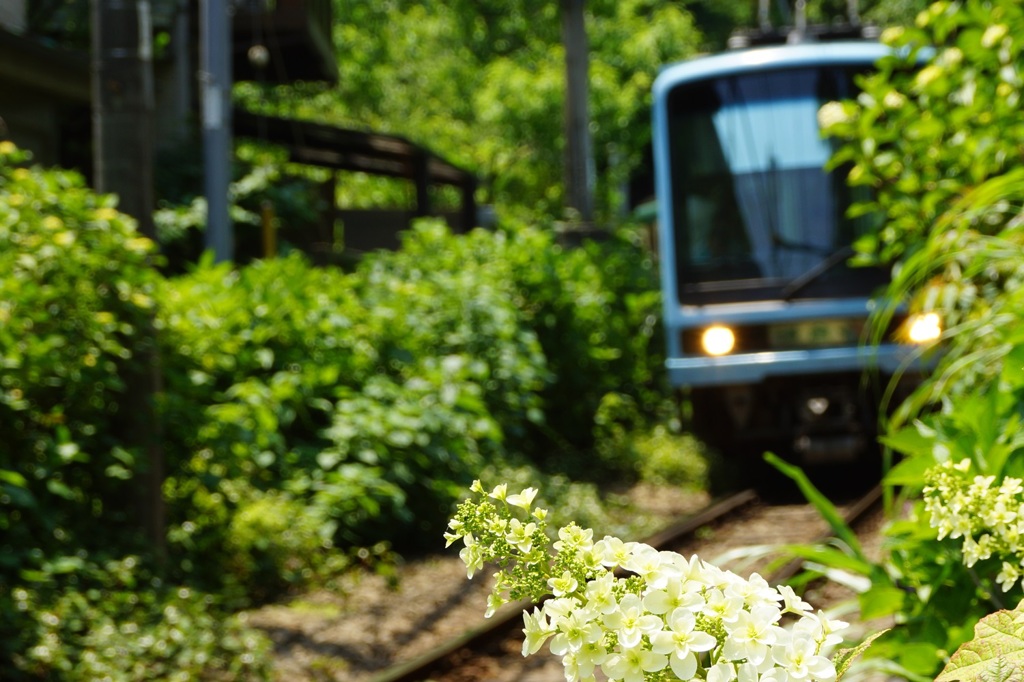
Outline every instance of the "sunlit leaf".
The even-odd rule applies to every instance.
[[[1024,602],[1012,610],[1002,610],[982,618],[975,627],[974,638],[959,648],[934,682],[1007,682],[1024,678]]]

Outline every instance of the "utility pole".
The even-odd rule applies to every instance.
[[[565,166],[565,185],[568,207],[576,210],[582,222],[588,225],[593,221],[593,201],[595,172],[588,111],[589,81],[589,58],[584,16],[585,0],[562,0],[562,24],[565,53],[567,82],[565,116],[566,149]]]
[[[151,17],[149,0],[92,0],[92,83],[95,185],[98,192],[118,194],[119,209],[135,218],[140,232],[147,237],[156,238],[152,215],[154,206],[153,171],[153,117],[155,108],[152,69]]]
[[[207,206],[206,247],[214,252],[215,261],[233,260],[234,240],[229,215],[228,197],[232,156],[231,103],[230,94],[232,82],[230,45],[231,37],[226,0],[201,0],[200,32],[201,36],[201,62],[199,78],[201,91],[204,184]]]
[[[155,240],[153,169],[153,125],[155,102],[152,68],[152,36],[150,0],[91,0],[91,51],[95,189],[101,193],[113,193],[119,196],[118,209],[136,219],[139,233]],[[160,422],[153,399],[161,388],[159,357],[154,347],[135,349],[135,362],[125,373],[126,386],[121,428],[127,442],[138,449],[143,456],[136,473],[138,514],[142,528],[157,556],[162,559],[166,556],[165,507],[163,498],[164,458],[160,437]],[[156,330],[151,326],[141,332],[151,338]]]

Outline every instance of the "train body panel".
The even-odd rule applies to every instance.
[[[749,442],[752,454],[763,448],[782,448],[807,462],[846,461],[875,442],[880,396],[888,379],[914,367],[915,348],[895,341],[895,326],[874,343],[867,324],[877,295],[888,280],[888,272],[848,265],[855,239],[875,228],[873,215],[849,216],[848,206],[867,197],[848,187],[843,173],[824,170],[835,149],[820,133],[818,114],[825,103],[857,97],[856,76],[868,72],[890,49],[874,41],[848,40],[757,47],[698,58],[665,68],[654,83],[653,142],[658,220],[658,241],[667,346],[666,368],[672,385],[690,390],[694,431],[721,450]],[[875,388],[865,391],[868,376],[876,376]]]

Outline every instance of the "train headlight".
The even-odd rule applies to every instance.
[[[701,344],[704,351],[708,354],[714,356],[720,356],[728,354],[734,349],[736,340],[733,331],[727,327],[719,325],[715,325],[706,329],[701,336]]]
[[[907,332],[909,340],[914,343],[920,344],[929,343],[937,340],[941,336],[942,330],[941,322],[939,314],[932,312],[918,314],[912,315],[908,320]]]

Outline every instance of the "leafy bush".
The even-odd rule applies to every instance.
[[[191,679],[221,674],[253,679],[266,669],[265,643],[230,619],[209,596],[163,588],[143,568],[149,548],[139,538],[137,478],[146,467],[138,441],[138,406],[150,397],[139,393],[138,376],[151,370],[142,357],[155,347],[152,318],[160,280],[154,271],[154,244],[136,233],[133,220],[116,211],[114,198],[91,193],[80,176],[66,171],[26,166],[27,156],[6,142],[0,142],[0,430],[4,435],[0,450],[0,677],[7,679],[147,679],[177,675]],[[92,560],[92,556],[119,556],[136,552],[144,557],[110,561]]]
[[[0,425],[9,436],[0,448],[0,614],[0,645],[21,674],[107,676],[117,680],[161,675],[175,665],[190,675],[261,675],[260,645],[231,624],[221,637],[209,636],[225,611],[293,588],[353,561],[349,546],[392,540],[405,550],[429,541],[464,488],[486,464],[530,457],[594,475],[635,474],[635,461],[626,456],[591,457],[595,432],[641,421],[659,402],[654,324],[657,299],[651,265],[638,247],[620,236],[568,252],[540,229],[453,236],[437,222],[426,221],[408,234],[402,251],[369,256],[353,274],[314,267],[299,254],[236,268],[204,260],[186,275],[163,279],[154,271],[153,244],[134,235],[132,223],[70,173],[22,168],[19,152],[5,144],[0,158]],[[138,402],[153,399],[159,409],[165,462],[169,552],[159,571],[166,583],[187,584],[186,592],[169,591],[150,576],[148,549],[137,537],[136,487],[145,463],[139,447],[127,439]],[[157,354],[163,381],[157,396],[142,395],[132,382],[151,367],[140,358]],[[602,513],[594,488],[571,488],[566,503],[572,511]],[[139,555],[140,572],[89,558]],[[624,413],[601,405],[630,405]]]
[[[836,565],[865,574],[872,586],[859,596],[862,618],[894,616],[900,624],[874,646],[873,655],[892,658],[907,676],[933,677],[947,655],[970,637],[972,627],[987,614],[1021,597],[1019,586],[1004,595],[996,582],[1002,569],[995,560],[966,566],[962,542],[940,541],[921,500],[927,471],[940,462],[969,460],[977,474],[998,483],[1024,471],[1020,425],[1024,415],[1024,341],[1018,322],[1024,317],[1024,232],[1019,200],[1024,192],[1024,171],[1020,164],[1020,71],[1024,32],[1024,8],[1012,0],[970,1],[962,3],[936,2],[919,15],[915,27],[887,31],[884,38],[898,50],[880,63],[879,73],[863,79],[864,95],[855,103],[845,103],[830,132],[847,141],[836,161],[852,163],[851,182],[872,187],[875,199],[856,210],[881,212],[886,221],[880,231],[859,244],[863,259],[896,263],[889,299],[910,301],[914,309],[939,313],[945,329],[935,369],[921,387],[896,411],[883,442],[903,457],[886,475],[894,512],[901,512],[887,529],[886,553],[881,563],[836,558]],[[935,51],[920,70],[912,67],[930,46]]]
[[[508,449],[529,454],[536,462],[565,471],[576,477],[614,477],[633,470],[633,461],[594,461],[595,419],[606,396],[613,393],[636,405],[637,417],[655,415],[667,396],[661,365],[663,354],[657,316],[659,295],[653,262],[626,231],[568,250],[559,244],[553,231],[525,228],[493,233],[480,230],[454,238],[442,224],[426,222],[406,236],[401,252],[380,255],[369,267],[376,272],[384,269],[399,281],[416,282],[431,280],[437,283],[439,301],[465,298],[458,292],[473,291],[480,305],[494,298],[514,304],[504,337],[512,341],[511,333],[539,342],[540,347],[528,346],[527,354],[541,357],[545,371],[523,374],[523,369],[496,363],[486,394],[504,399],[504,404],[489,406],[505,430]],[[474,351],[486,345],[487,329],[483,329]],[[528,391],[513,383],[511,391],[503,386],[512,378],[528,386]],[[372,272],[364,280],[374,281]]]
[[[168,487],[172,500],[173,538],[182,539],[181,568],[193,571],[196,556],[225,558],[224,532],[243,497],[234,482],[244,478],[257,490],[284,489],[333,526],[336,538],[347,544],[373,542],[381,537],[408,541],[445,518],[459,490],[486,459],[503,455],[505,433],[514,433],[539,415],[537,393],[547,376],[540,348],[497,279],[484,269],[434,269],[412,273],[393,266],[394,255],[368,259],[355,275],[313,267],[298,255],[232,270],[206,263],[191,274],[168,281],[161,298],[162,339],[168,356],[167,437],[181,456]],[[443,248],[459,248],[460,240],[445,232]]]
[[[227,532],[226,544],[229,572],[248,588],[247,593],[251,599],[258,601],[278,595],[290,588],[306,586],[328,565],[328,554],[333,546],[333,525],[301,503],[281,493],[270,491],[244,497],[232,517]]]
[[[640,476],[642,480],[662,485],[673,485],[698,490],[706,488],[708,472],[708,461],[703,444],[691,435],[673,432],[667,425],[659,425],[635,437],[634,447],[638,452],[640,463]]]
[[[50,580],[12,590],[10,598],[22,626],[19,636],[26,645],[12,655],[17,671],[2,668],[5,679],[46,679],[54,677],[71,682],[104,679],[120,681],[150,679],[182,680],[213,679],[269,680],[269,642],[262,634],[245,627],[242,619],[222,616],[213,597],[182,587],[164,587],[157,578],[147,578],[136,557],[96,564],[77,557],[63,557],[63,567],[55,561],[54,568],[67,574],[72,567],[76,578],[69,587]]]
[[[125,546],[137,530],[133,478],[140,467],[140,450],[123,439],[132,430],[138,393],[130,393],[131,378],[144,370],[138,353],[154,344],[150,329],[156,279],[149,266],[153,243],[135,234],[133,221],[113,209],[113,198],[94,195],[76,173],[22,166],[25,156],[7,142],[0,143],[0,430],[4,435],[0,450],[0,591],[8,588],[20,571],[36,568],[44,557],[108,545]]]
[[[1024,24],[1024,8],[1012,0],[969,0],[961,2],[935,2],[918,15],[915,26],[892,28],[883,33],[882,40],[894,47],[894,54],[879,61],[878,71],[861,79],[862,94],[856,102],[844,102],[841,115],[833,116],[827,132],[847,142],[833,159],[832,164],[853,164],[848,178],[852,185],[871,187],[873,200],[856,208],[861,212],[876,212],[885,216],[885,225],[875,234],[866,236],[858,246],[865,257],[890,263],[923,247],[937,222],[966,192],[988,179],[1002,175],[1019,164],[1024,125],[1020,117],[1022,41],[1020,31]],[[975,227],[987,233],[997,232],[1000,226],[979,224]],[[915,67],[931,52],[923,68]]]
[[[526,230],[515,242],[511,242],[507,253],[527,322],[538,335],[550,369],[557,378],[544,392],[548,444],[538,451],[569,457],[564,466],[571,475],[582,477],[621,474],[621,468],[602,469],[587,457],[595,442],[595,418],[607,394],[618,393],[636,405],[638,414],[648,417],[657,413],[668,393],[662,368],[663,353],[659,311],[660,294],[653,262],[627,231],[610,235],[606,240],[585,242],[580,249],[565,250],[544,232]]]

